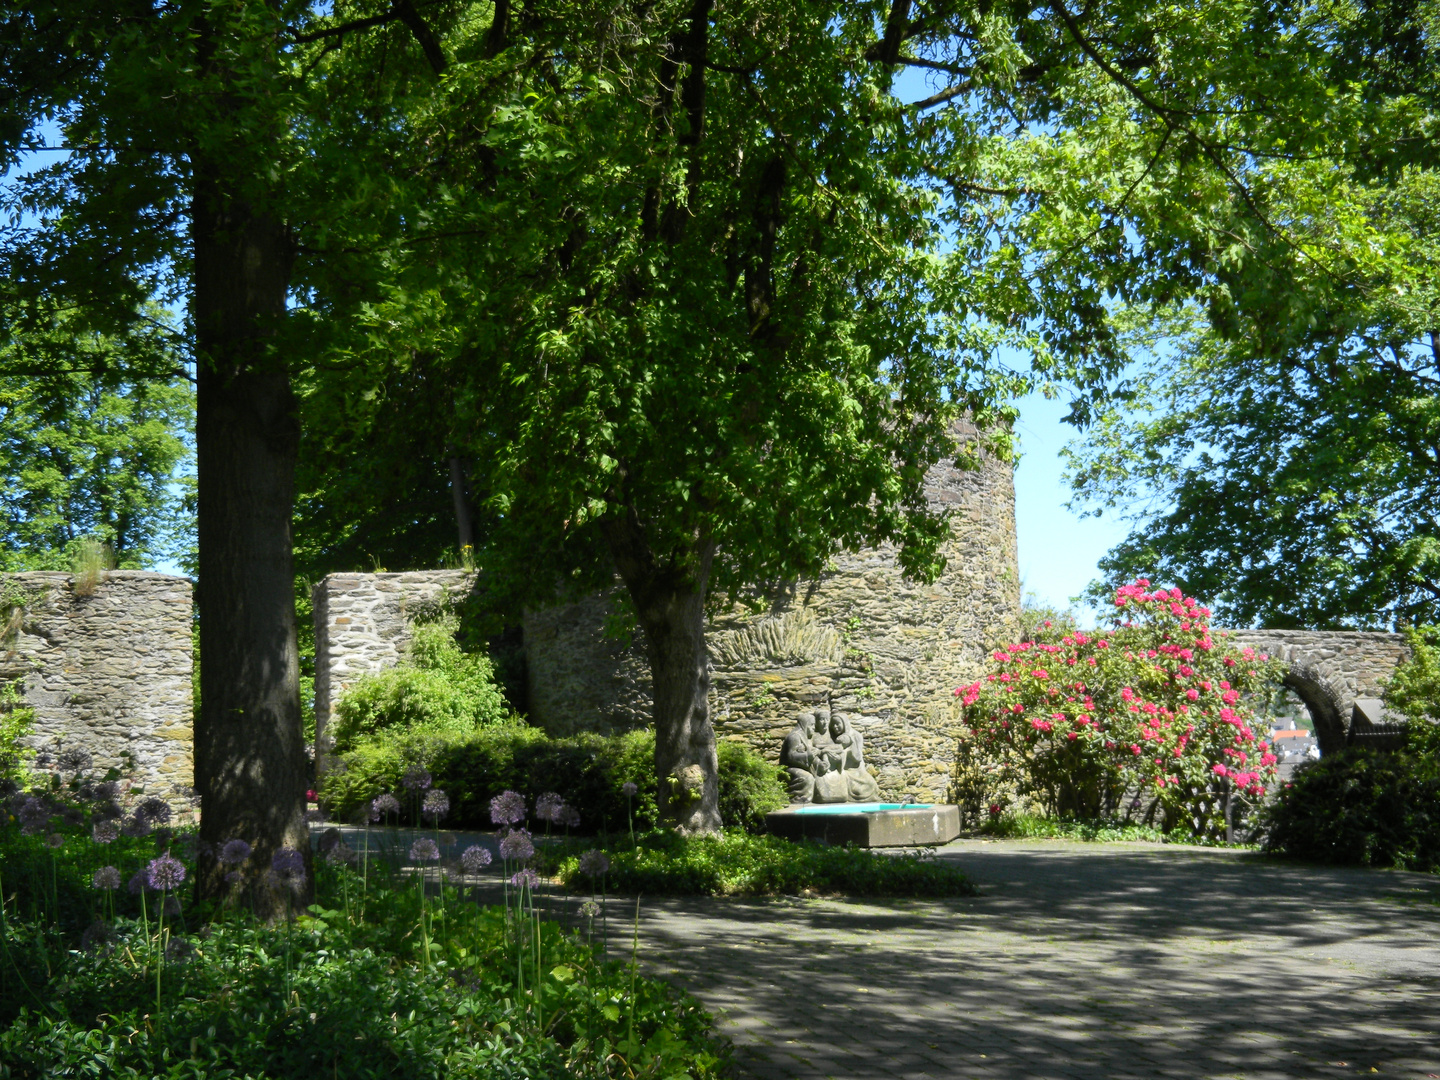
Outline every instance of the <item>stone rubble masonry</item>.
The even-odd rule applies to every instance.
[[[323,767],[324,734],[335,702],[360,676],[389,668],[401,659],[409,639],[412,618],[418,611],[464,597],[474,585],[476,574],[463,570],[441,570],[424,572],[330,574],[312,589],[316,650],[315,701],[317,750]]]
[[[1267,630],[1232,630],[1231,641],[1241,647],[1248,646],[1285,661],[1288,667],[1284,681],[1302,699],[1310,711],[1322,754],[1338,752],[1349,740],[1355,701],[1361,698],[1378,698],[1397,665],[1407,658],[1410,652],[1401,633],[1352,631]]]
[[[773,761],[801,709],[827,703],[850,717],[865,738],[865,754],[886,798],[945,799],[950,782],[958,729],[952,689],[978,675],[987,647],[1012,637],[1018,630],[1019,601],[1012,468],[989,459],[977,471],[940,466],[927,479],[930,506],[954,511],[945,572],[931,585],[903,581],[891,547],[840,555],[818,581],[792,584],[759,615],[740,607],[713,617],[707,632],[712,660],[712,709],[719,738],[744,742]],[[531,720],[557,736],[583,730],[616,733],[651,723],[649,672],[642,642],[608,637],[604,629],[625,606],[615,590],[527,615],[523,623]],[[408,640],[409,613],[448,594],[458,599],[472,586],[474,576],[463,571],[330,575],[315,587],[317,733],[322,735],[337,697],[361,675],[396,663]]]
[[[189,579],[145,571],[112,571],[105,573],[90,596],[75,596],[70,573],[27,572],[2,575],[8,591],[17,589],[30,597],[16,638],[0,650],[0,680],[23,679],[23,698],[34,711],[34,732],[29,741],[38,748],[53,748],[57,741],[91,752],[98,770],[119,768],[150,793],[178,800],[194,783],[192,685],[192,586]],[[133,769],[128,769],[122,753],[131,754]]]
[[[945,543],[946,569],[932,585],[904,581],[891,546],[838,555],[818,581],[791,584],[758,616],[741,606],[711,618],[707,636],[711,656],[712,710],[718,738],[741,741],[773,761],[800,711],[826,704],[848,716],[864,738],[866,759],[886,799],[946,800],[952,777],[958,728],[953,688],[978,677],[988,649],[1018,633],[1019,597],[1012,466],[989,458],[975,471],[944,464],[930,471],[926,486],[930,507],[953,510],[951,538]],[[555,733],[628,730],[651,723],[649,673],[642,640],[627,644],[603,637],[603,627],[618,598],[599,595],[582,602],[530,613],[524,623],[531,719]]]

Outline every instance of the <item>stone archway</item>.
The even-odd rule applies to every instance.
[[[1402,634],[1353,631],[1247,630],[1231,632],[1231,640],[1238,646],[1250,646],[1263,653],[1282,659],[1288,666],[1282,683],[1297,694],[1310,711],[1322,755],[1338,752],[1354,739],[1356,701],[1378,698],[1397,665],[1409,654]]]

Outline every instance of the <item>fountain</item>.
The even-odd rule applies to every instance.
[[[864,767],[862,738],[845,717],[824,709],[802,713],[782,745],[780,763],[786,770],[791,806],[766,815],[769,832],[788,839],[818,839],[831,844],[851,844],[865,847],[934,845],[948,842],[959,835],[959,808],[952,805],[880,801],[878,784]]]

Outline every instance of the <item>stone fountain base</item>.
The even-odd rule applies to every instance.
[[[794,805],[766,815],[767,827],[772,834],[791,840],[815,839],[834,845],[850,844],[862,847],[910,847],[943,844],[956,838],[960,831],[959,811],[956,805],[929,804],[852,803]]]

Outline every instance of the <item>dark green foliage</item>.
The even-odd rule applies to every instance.
[[[343,770],[328,774],[322,784],[321,798],[334,816],[344,821],[363,813],[376,795],[400,791],[400,778],[408,767],[419,761],[431,772],[434,786],[443,789],[452,800],[446,826],[490,829],[489,800],[507,789],[522,793],[531,807],[539,794],[555,791],[581,814],[581,832],[626,830],[628,803],[621,786],[632,781],[638,789],[630,803],[637,828],[649,828],[657,821],[654,733],[648,730],[607,737],[587,733],[556,739],[536,728],[502,724],[455,738],[417,730],[364,741],[342,759]],[[764,814],[788,802],[778,769],[739,743],[720,743],[720,801],[723,823],[758,831],[763,829]]]
[[[470,903],[453,887],[422,899],[413,878],[372,859],[362,870],[314,859],[317,904],[268,926],[227,905],[196,905],[187,886],[171,894],[182,906],[166,923],[173,946],[156,982],[157,894],[149,893],[148,919],[125,888],[110,894],[88,887],[94,866],[116,864],[125,877],[158,853],[154,835],[95,845],[85,834],[89,822],[62,814],[35,835],[21,835],[18,822],[0,821],[0,1077],[253,1078],[331,1077],[358,1080],[401,1075],[438,1080],[582,1077],[713,1077],[728,1074],[728,1049],[711,1038],[711,1021],[692,998],[601,955],[555,923]],[[57,849],[44,843],[51,826],[66,838]],[[170,847],[188,863],[186,843]],[[78,808],[61,797],[60,810]]]
[[[896,854],[813,843],[796,843],[771,836],[751,836],[733,828],[715,836],[683,837],[664,829],[640,836],[632,849],[627,839],[607,849],[611,862],[604,887],[618,893],[650,895],[828,895],[912,897],[973,896],[974,888],[959,869],[925,854]],[[590,892],[599,885],[580,873],[577,853],[557,857],[558,877],[572,890]]]
[[[62,959],[48,984],[33,941],[22,942],[17,961],[44,989],[44,1001],[31,1001],[0,1039],[0,1062],[13,1077],[197,1075],[288,1078],[301,1076],[384,1077],[403,1067],[407,1076],[424,1078],[606,1076],[612,1066],[605,1054],[627,1040],[631,1011],[607,1017],[605,1007],[627,995],[632,978],[620,964],[606,964],[552,923],[544,925],[545,1005],[553,1020],[544,1036],[530,1030],[515,1000],[503,912],[448,900],[449,965],[428,971],[412,956],[418,907],[412,888],[373,893],[370,922],[348,922],[343,912],[316,907],[291,928],[213,923],[192,944],[200,950],[167,965],[164,1013],[156,1023],[153,977],[143,967],[119,961],[122,950],[144,956],[139,924],[122,920],[115,928],[115,951],[52,952]],[[647,1065],[647,1043],[667,1045],[667,1066],[713,1076],[725,1051],[708,1040],[709,1021],[695,1002],[661,983],[636,979],[633,1064],[640,1076],[660,1073]],[[326,900],[340,903],[333,879]],[[179,1074],[165,1071],[176,1062],[187,1062]]]
[[[1440,777],[1426,758],[1407,753],[1355,747],[1300,768],[1292,782],[1282,787],[1269,811],[1269,834],[1265,846],[1270,850],[1317,861],[1418,870],[1440,870]]]
[[[766,832],[765,814],[788,805],[789,799],[784,783],[784,771],[739,742],[723,740],[717,743],[719,763],[719,807],[722,820],[726,825],[740,827],[751,833]]]

